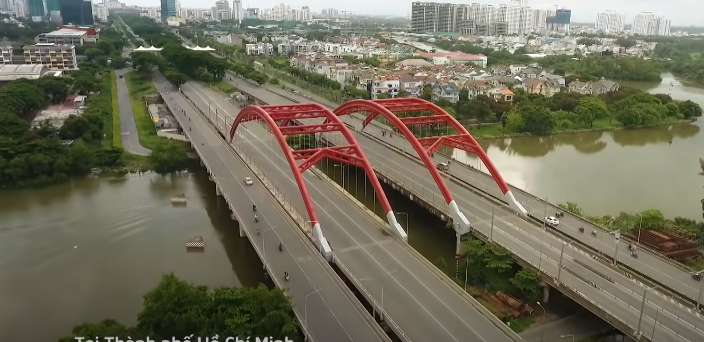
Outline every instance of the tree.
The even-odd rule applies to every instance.
[[[442,256],[435,260],[434,264],[438,269],[444,273],[447,273],[448,269],[448,265],[445,259]]]
[[[534,271],[530,269],[524,268],[517,272],[510,280],[511,284],[516,288],[519,293],[520,297],[527,300],[532,302],[538,300],[542,289],[540,285],[539,275]]]
[[[80,93],[84,95],[90,94],[90,93],[98,90],[98,86],[93,77],[81,76],[82,77],[75,78],[73,86]]]
[[[607,107],[605,103],[601,100],[595,97],[584,97],[579,100],[578,105],[575,110],[577,117],[582,123],[591,128],[593,127],[593,120],[598,119],[605,118],[609,116],[609,112]]]
[[[155,340],[162,340],[194,334],[193,340],[217,335],[222,336],[270,336],[277,340],[286,337],[300,337],[301,333],[289,299],[281,289],[268,290],[263,284],[256,288],[234,287],[225,287],[210,289],[204,286],[195,286],[170,274],[164,276],[158,285],[144,296],[143,307],[137,318],[137,327],[126,327],[112,320],[104,320],[96,324],[88,322],[73,329],[73,336],[60,340],[60,342],[75,341],[74,336],[108,337],[117,336],[123,338],[129,336],[133,341],[148,336]]]
[[[23,120],[13,113],[0,113],[0,136],[12,138],[18,138],[25,132],[29,129],[30,125],[24,120]]]
[[[547,134],[551,132],[555,129],[556,125],[555,121],[549,109],[544,107],[534,106],[521,106],[516,109],[523,119],[523,131],[541,134]]]
[[[697,118],[702,116],[702,107],[698,104],[690,100],[684,100],[686,101],[681,101],[677,103],[680,113],[686,118]]]
[[[173,143],[168,143],[166,144],[161,144],[154,148],[148,159],[152,169],[157,173],[163,176],[169,174],[175,173],[183,170],[186,168],[187,158],[186,151],[179,146]]]

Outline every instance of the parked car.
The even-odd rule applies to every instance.
[[[245,177],[244,179],[244,183],[249,186],[253,185],[253,181],[251,177]]]
[[[554,226],[558,226],[559,224],[559,220],[556,218],[552,216],[549,216],[544,218],[544,222],[549,225]]]

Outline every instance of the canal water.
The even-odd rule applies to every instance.
[[[112,318],[129,325],[136,323],[136,315],[141,308],[142,295],[155,286],[163,274],[171,272],[182,278],[200,285],[217,286],[254,286],[265,281],[259,259],[247,239],[239,238],[237,223],[230,219],[228,209],[223,200],[215,195],[214,187],[203,170],[198,168],[195,173],[164,178],[151,174],[113,178],[88,178],[44,189],[0,191],[0,332],[0,341],[52,341],[69,334],[73,326],[86,322]],[[206,246],[204,253],[187,253],[184,242],[196,236],[203,236]],[[172,207],[169,198],[184,193],[188,200],[187,207]]]
[[[666,217],[680,216],[698,220],[702,219],[700,200],[704,195],[699,158],[704,158],[704,135],[700,132],[703,124],[701,119],[692,124],[665,126],[643,129],[554,135],[543,137],[533,136],[479,141],[508,183],[555,203],[575,202],[589,214],[598,215],[609,215],[621,212],[633,213],[647,209],[660,209]],[[704,106],[704,89],[684,86],[670,74],[664,74],[662,84],[624,84],[651,92],[669,94],[676,100],[691,100]],[[454,157],[485,170],[474,155],[468,155],[463,151],[454,151]]]

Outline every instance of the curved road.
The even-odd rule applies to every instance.
[[[573,239],[590,246],[609,257],[616,257],[619,263],[627,266],[646,276],[656,280],[667,288],[673,290],[695,302],[704,300],[702,290],[704,283],[693,280],[690,273],[673,262],[646,250],[640,250],[638,259],[632,258],[625,242],[616,248],[618,241],[592,224],[566,212],[564,217],[560,218],[560,225],[556,229]],[[479,170],[455,162],[448,174],[466,184],[452,182],[447,176],[445,181],[456,199],[470,196],[474,191],[467,184],[501,200],[503,197],[491,176]],[[243,91],[259,97],[266,102],[267,98],[273,101],[282,100],[280,96],[271,97],[272,92],[294,98],[300,102],[317,102],[334,109],[332,103],[300,89],[300,93],[306,93],[310,98],[297,95],[269,85],[258,87],[248,82],[240,81],[231,84],[239,83]],[[369,142],[370,150],[378,151],[380,146],[392,146],[397,149],[408,152],[407,156],[417,160],[415,152],[405,139],[382,137],[379,123],[365,127],[364,133],[384,142],[383,144],[373,141]],[[549,215],[562,210],[517,188],[511,186],[513,194],[534,217],[543,217],[546,211]],[[356,127],[360,127],[361,119],[347,115],[342,117],[343,121]],[[424,166],[416,163],[411,170],[427,176]],[[584,227],[587,232],[595,230],[599,233],[595,240],[590,234],[579,233],[579,227]],[[437,153],[434,160],[438,162],[446,162],[447,158]],[[531,222],[526,222],[522,226],[536,226]],[[426,186],[430,189],[436,189],[434,183]],[[433,190],[432,195],[437,197],[440,193]],[[473,214],[469,211],[466,215]],[[288,102],[292,102],[284,98]]]
[[[481,196],[446,179],[447,183],[460,207],[475,225],[476,229],[489,236],[525,260],[556,278],[561,249],[564,242],[551,234],[547,234],[539,227],[505,211],[502,207],[496,207]],[[597,261],[576,248],[570,246],[564,250],[563,265],[573,272],[561,272],[560,281],[583,294],[604,310],[625,321],[635,331],[638,324],[642,299],[645,288],[640,284],[626,277],[612,268]],[[641,330],[648,337],[655,335],[657,341],[697,341],[704,340],[701,329],[704,329],[704,320],[699,316],[655,292],[648,291]],[[379,143],[366,135],[354,133],[373,166],[378,170],[402,182],[442,208],[445,206],[443,199],[426,169],[409,158],[405,158],[388,148],[380,148]],[[291,101],[271,93],[261,91],[256,96],[262,95],[262,100],[272,103],[290,103]],[[377,135],[381,138],[380,130],[375,126],[368,126],[364,131],[370,135]],[[652,327],[657,312],[658,322],[654,335]],[[494,230],[491,232],[492,210],[494,214]],[[390,138],[386,137],[382,139],[406,141],[398,137]],[[245,92],[252,89],[244,89],[244,82],[238,82]],[[585,282],[586,280],[596,284],[597,288]],[[577,276],[581,274],[588,278],[584,279]],[[335,136],[329,139],[335,141]],[[597,270],[598,274],[590,270]]]
[[[154,82],[165,101],[185,129],[186,133],[194,144],[198,145],[198,151],[204,158],[223,190],[223,195],[227,197],[240,215],[240,222],[259,254],[265,256],[271,273],[281,284],[285,284],[287,292],[292,296],[293,305],[308,327],[314,341],[322,342],[331,341],[378,341],[389,342],[388,338],[354,296],[312,245],[299,231],[298,226],[292,221],[262,184],[255,180],[254,186],[244,186],[242,180],[246,176],[251,176],[251,172],[235,154],[230,147],[179,93],[175,91],[163,78],[156,76]],[[261,218],[258,225],[251,216],[251,203],[257,203]],[[288,270],[292,278],[286,283],[282,278],[284,270]],[[280,240],[284,245],[284,253],[277,251]],[[255,236],[256,227],[261,228],[261,236]],[[180,113],[176,107],[186,110]]]
[[[325,236],[334,248],[335,259],[348,268],[377,302],[383,302],[383,308],[411,341],[445,341],[508,342],[521,339],[513,333],[511,338],[494,325],[505,326],[496,319],[484,316],[457,291],[454,284],[449,285],[437,273],[436,269],[411,252],[407,246],[390,237],[382,230],[380,221],[329,184],[311,173],[305,173],[304,178],[313,201]],[[239,145],[282,193],[289,194],[288,199],[299,212],[306,212],[303,203],[288,165],[283,158],[280,148],[266,129],[256,123],[249,123],[239,130],[234,143]],[[190,82],[182,86],[183,92],[205,112],[217,109],[222,127],[228,127],[238,112],[238,108],[196,83]]]
[[[124,149],[129,153],[143,156],[147,156],[151,154],[151,150],[143,147],[139,141],[139,138],[128,89],[124,75],[131,70],[128,69],[115,70],[119,118],[120,116],[120,125],[122,144]]]

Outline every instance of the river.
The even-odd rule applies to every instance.
[[[259,259],[247,239],[239,238],[236,222],[230,219],[228,209],[221,197],[215,197],[214,187],[202,169],[198,168],[192,173],[165,178],[152,174],[114,178],[86,178],[44,189],[4,190],[0,195],[0,341],[52,341],[69,334],[72,327],[85,322],[112,318],[132,326],[141,307],[142,295],[155,286],[163,274],[171,272],[182,278],[200,285],[217,286],[253,286],[265,281]],[[184,242],[196,236],[202,236],[206,245],[204,253],[187,253]],[[186,207],[173,207],[168,199],[176,194],[185,194],[189,200]]]
[[[666,217],[680,216],[700,220],[703,179],[698,158],[704,158],[704,134],[700,133],[703,119],[691,124],[641,129],[554,135],[543,137],[525,137],[481,140],[480,143],[508,183],[554,203],[575,202],[590,215],[610,215],[622,212],[632,213],[648,209],[660,209]],[[704,89],[685,86],[670,74],[663,74],[663,81],[659,84],[623,84],[652,92],[669,94],[676,100],[691,100],[704,106]],[[477,158],[462,151],[454,151],[455,158],[479,167]]]

